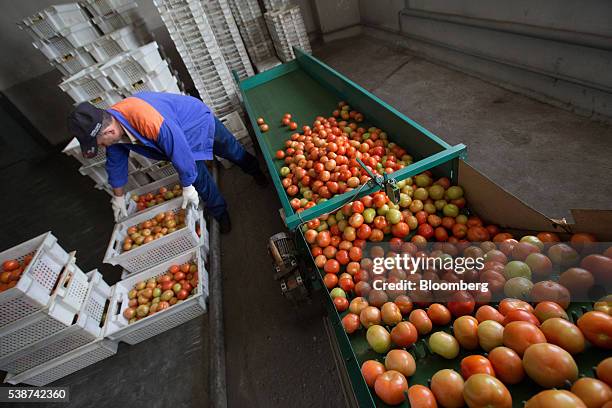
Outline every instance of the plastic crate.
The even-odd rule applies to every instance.
[[[281,63],[279,59],[275,57],[270,57],[270,58],[257,62],[254,64],[257,71],[259,73],[263,72],[279,65],[281,65]]]
[[[166,61],[162,61],[158,67],[152,72],[145,74],[139,80],[132,83],[127,87],[122,88],[123,93],[128,94],[132,94],[143,91],[161,92],[181,94],[182,93],[178,85],[178,83]]]
[[[87,101],[98,108],[103,109],[108,109],[112,106],[125,98],[126,97],[117,90],[110,90],[99,95]]]
[[[143,170],[150,177],[154,180],[161,180],[171,176],[177,175],[176,169],[174,167],[171,163],[160,162],[153,165],[147,169]]]
[[[20,26],[28,31],[34,38],[47,39],[58,35],[63,30],[75,25],[88,21],[87,14],[81,8],[78,3],[65,4],[50,6],[39,12],[22,20]]]
[[[125,195],[125,200],[127,204],[127,209],[128,217],[138,212],[136,202],[130,198],[138,196],[150,193],[156,194],[160,188],[164,187],[170,190],[176,185],[181,185],[177,174],[169,176],[129,191]],[[155,206],[148,208],[153,208],[160,204],[156,204]]]
[[[84,49],[88,51],[98,63],[106,62],[116,56],[139,47],[142,45],[138,34],[132,26],[127,26],[103,36],[91,43],[84,46]]]
[[[50,60],[50,64],[60,71],[65,78],[73,75],[90,66],[94,65],[96,62],[92,56],[83,48],[78,48],[63,56]]]
[[[79,168],[79,172],[83,175],[90,177],[95,182],[96,186],[100,186],[100,189],[104,189],[108,188],[112,193],[112,189],[108,183],[108,175],[105,166],[105,162],[97,163]],[[124,188],[130,190],[149,183],[148,179],[139,177],[140,170],[136,168],[132,161],[128,161],[128,180]]]
[[[75,318],[84,302],[88,288],[88,277],[75,265],[73,257],[64,268],[58,285],[51,299],[46,307],[2,327],[0,334],[0,359],[41,340],[49,337],[71,325],[75,322]]]
[[[0,369],[15,374],[21,373],[46,362],[93,341],[103,334],[102,329],[104,323],[103,318],[104,313],[110,300],[111,290],[110,286],[103,280],[102,276],[96,269],[87,274],[89,280],[86,296],[78,313],[76,322],[55,333],[51,336],[44,338],[33,344],[0,358]]]
[[[5,383],[16,384],[22,383],[35,386],[44,386],[57,380],[112,356],[116,354],[118,345],[117,342],[103,338],[99,338],[94,341],[78,348],[52,360],[19,374],[7,374],[4,380]]]
[[[294,3],[293,1],[289,0],[263,0],[263,2],[264,6],[267,11],[278,10],[279,10],[283,9],[287,7],[291,7]]]
[[[202,225],[203,217],[201,211],[190,206],[186,209],[186,227],[134,249],[127,251],[122,250],[123,241],[126,236],[129,227],[152,218],[160,212],[169,211],[177,212],[183,203],[180,197],[142,212],[124,221],[117,223],[114,229],[103,262],[115,265],[120,265],[131,273],[139,272],[157,265],[184,252],[192,249],[200,245],[199,238],[196,233],[196,224]]]
[[[307,52],[311,52],[310,44],[299,6],[291,6],[291,7],[273,11],[269,11],[264,14],[265,19],[276,50],[281,60],[285,62],[295,58],[292,47],[295,45]]]
[[[85,166],[97,164],[106,160],[106,155],[104,146],[98,146],[98,150],[96,156],[90,159],[83,157],[81,149],[80,144],[76,138],[73,138],[66,146],[62,151],[63,153],[76,159]]]
[[[109,310],[109,319],[106,337],[113,340],[120,341],[133,345],[171,329],[199,316],[206,312],[206,300],[208,296],[208,275],[203,262],[200,250],[196,248],[155,267],[139,273],[130,275],[116,284]],[[130,324],[123,315],[123,311],[128,307],[128,293],[138,281],[142,281],[165,274],[170,266],[184,263],[196,261],[198,268],[198,283],[195,294],[181,302],[171,306],[167,309]]]
[[[258,0],[228,0],[228,2],[235,20],[240,27],[241,22],[249,21],[262,16],[262,12],[260,8]]]
[[[126,52],[115,57],[100,67],[100,70],[112,80],[119,87],[129,88],[133,84],[143,79],[147,74],[155,71],[163,61],[158,49],[158,45],[155,41],[140,47],[135,50]]]
[[[21,262],[26,255],[33,254],[33,258],[22,274],[16,286],[0,293],[0,328],[4,327],[44,308],[48,305],[59,280],[62,271],[70,258],[69,254],[57,243],[57,238],[48,232],[0,253],[0,262],[11,259],[15,259]]]
[[[113,90],[115,86],[100,70],[98,65],[96,65],[85,69],[74,75],[66,79],[61,83],[59,85],[60,89],[68,94],[74,101],[79,102],[92,99],[103,93]]]
[[[234,136],[237,140],[241,141],[250,138],[249,133],[238,111],[230,113],[230,114],[220,118],[220,120],[223,124]]]
[[[114,12],[118,9],[124,7],[129,4],[133,3],[133,0],[84,0],[83,4],[92,16],[105,16]]]
[[[92,18],[92,22],[105,34],[111,33],[126,26],[136,23],[141,19],[137,12],[137,5],[134,1],[118,8],[115,11],[103,16],[96,16]]]
[[[79,48],[97,39],[100,35],[93,25],[88,21],[72,26],[61,31],[57,36],[47,39],[34,42],[34,46],[40,49],[46,57],[58,58],[71,53],[74,49]]]

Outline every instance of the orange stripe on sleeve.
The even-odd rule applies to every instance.
[[[150,140],[156,141],[162,124],[164,119],[160,113],[151,105],[141,99],[134,97],[128,97],[112,106],[111,108],[121,113],[133,128],[139,132],[142,136]]]

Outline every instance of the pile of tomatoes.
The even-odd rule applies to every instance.
[[[181,209],[175,212],[173,211],[160,212],[154,217],[139,224],[131,226],[127,229],[127,234],[123,242],[123,250],[128,251],[155,240],[163,237],[185,227],[185,210]]]
[[[547,390],[533,396],[527,403],[526,407],[540,407],[557,400],[557,407],[601,407],[612,399],[612,357],[601,361],[596,370],[596,378],[583,377],[579,379],[578,368],[573,356],[583,352],[588,341],[595,347],[612,351],[612,315],[599,311],[590,311],[582,315],[575,324],[570,321],[564,307],[554,302],[540,302],[534,308],[529,303],[516,299],[503,299],[497,308],[487,305],[480,306],[474,315],[464,314],[452,321],[454,313],[442,304],[435,303],[424,309],[416,309],[408,297],[404,296],[382,306],[382,312],[375,313],[364,298],[355,298],[350,305],[350,311],[343,319],[346,331],[355,331],[353,320],[367,328],[367,341],[374,350],[385,355],[384,362],[369,360],[362,363],[362,374],[368,386],[386,403],[392,405],[404,402],[407,396],[412,408],[443,406],[448,407],[512,407],[512,397],[506,386],[521,383],[526,376],[544,389],[561,388],[571,383],[571,391]],[[440,370],[432,376],[430,386],[418,385],[408,386],[408,379],[418,368],[412,354],[405,350],[411,348],[419,338],[428,336],[429,351],[449,360],[457,357],[461,349],[477,353],[463,358],[460,363],[460,373],[450,369]],[[431,332],[435,326],[446,326],[452,322],[452,335],[444,331]],[[389,333],[382,323],[393,328]],[[391,349],[392,344],[399,348]]]
[[[367,173],[358,163],[356,159],[361,159],[369,170],[377,174],[391,173],[412,163],[412,157],[401,147],[389,141],[386,132],[376,127],[366,128],[358,124],[363,121],[363,114],[353,110],[345,102],[339,102],[339,110],[334,111],[331,117],[317,116],[311,126],[304,125],[301,133],[294,133],[285,143],[284,149],[276,152],[275,158],[283,161],[285,166],[280,169],[281,182],[291,200],[291,206],[296,211],[302,211],[336,195],[350,191],[369,180]],[[292,121],[292,115],[287,112],[281,121],[292,130],[297,129],[297,123]]]
[[[33,258],[33,254],[29,254],[24,257],[22,261],[16,260],[17,259],[5,260],[2,264],[2,271],[0,274],[0,293],[13,287],[17,284],[23,273]]]
[[[173,199],[182,195],[182,190],[181,186],[177,184],[170,189],[163,187],[159,188],[157,192],[150,192],[145,194],[139,195],[134,195],[130,198],[137,204],[137,210],[140,211],[154,206]]]
[[[132,290],[128,291],[128,306],[123,312],[123,316],[127,319],[130,324],[154,314],[162,311],[174,305],[183,301],[197,292],[198,278],[198,269],[196,263],[187,263],[180,265],[172,265],[165,274],[155,277],[153,277],[146,281],[137,282]]]

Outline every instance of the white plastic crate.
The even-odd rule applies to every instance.
[[[241,141],[249,138],[250,136],[248,131],[241,117],[239,112],[235,111],[225,116],[220,118],[220,120],[227,129],[234,135],[237,140]]]
[[[155,267],[142,272],[130,275],[116,284],[114,288],[113,298],[109,310],[109,319],[106,337],[113,340],[120,341],[133,345],[155,336],[201,315],[206,312],[206,300],[208,296],[208,274],[205,267],[200,250],[197,248],[169,260]],[[198,283],[195,294],[184,300],[162,311],[130,324],[123,315],[123,311],[128,307],[128,293],[138,281],[142,281],[165,274],[170,266],[182,264],[194,261],[198,264]]]
[[[138,212],[136,202],[130,198],[137,196],[143,195],[149,193],[157,194],[160,188],[164,187],[170,190],[176,185],[180,185],[178,174],[174,174],[140,187],[134,189],[129,191],[125,195],[125,200],[127,204],[127,209],[128,217]],[[153,206],[148,208],[153,208],[157,206],[158,205]]]
[[[28,31],[34,38],[47,39],[56,36],[63,30],[75,25],[88,21],[88,16],[81,8],[78,3],[63,4],[50,6],[39,12],[22,20],[20,26]]]
[[[229,5],[231,9],[233,15],[239,27],[241,22],[252,20],[263,15],[262,14],[259,4],[257,0],[228,0]]]
[[[73,324],[85,299],[88,288],[88,277],[75,265],[73,257],[63,270],[60,281],[47,306],[33,313],[2,327],[0,334],[0,359],[41,340],[49,337]]]
[[[119,7],[114,11],[103,16],[96,16],[92,18],[93,23],[105,34],[107,34],[134,23],[141,19],[137,12],[137,5],[134,1],[123,6]]]
[[[86,166],[97,164],[106,160],[106,155],[104,146],[98,146],[98,150],[96,156],[90,159],[83,157],[80,145],[77,138],[73,138],[66,146],[62,151],[66,155],[73,157]]]
[[[94,341],[64,355],[56,358],[17,375],[11,374],[7,374],[4,380],[5,383],[16,384],[22,383],[35,386],[42,386],[46,385],[105,359],[114,356],[117,351],[118,343],[114,341],[102,338],[99,338]]]
[[[54,59],[50,60],[50,64],[60,71],[64,77],[69,77],[90,66],[95,64],[96,62],[92,56],[83,48],[77,48],[68,54]]]
[[[59,280],[62,271],[70,258],[69,254],[57,243],[57,238],[48,232],[0,253],[0,262],[12,259],[22,262],[25,256],[32,254],[33,258],[25,269],[16,285],[0,293],[0,328],[4,327],[44,308],[48,305]]]
[[[258,73],[260,73],[275,67],[279,65],[281,65],[281,63],[279,59],[275,57],[270,57],[270,58],[257,62],[256,61],[254,65]]]
[[[138,34],[132,26],[127,26],[103,36],[91,43],[84,46],[84,49],[90,53],[96,61],[100,63],[109,61],[112,58],[123,53],[139,47],[142,45]]]
[[[139,80],[132,83],[128,86],[122,88],[124,94],[132,94],[143,91],[161,92],[181,94],[182,93],[178,85],[177,79],[173,74],[166,62],[162,60],[158,67],[152,72],[145,74]]]
[[[68,94],[74,101],[79,102],[92,99],[103,93],[113,90],[115,86],[99,69],[100,65],[97,65],[87,68],[68,78],[59,84],[60,89]]]
[[[308,37],[300,10],[299,6],[294,6],[274,11],[269,11],[264,14],[265,19],[276,50],[281,60],[285,62],[295,58],[292,47],[296,46],[307,52],[311,51]]]
[[[38,49],[49,59],[55,59],[71,53],[74,49],[79,48],[97,39],[100,35],[93,25],[88,21],[74,25],[64,29],[56,36],[47,39],[34,41],[33,46]]]
[[[87,101],[98,108],[103,109],[108,109],[115,104],[119,102],[126,97],[117,90],[112,90],[102,93],[96,97]]]
[[[295,3],[291,0],[263,0],[264,8],[265,6],[266,11],[278,10],[283,9],[287,7],[290,7]]]
[[[79,168],[79,172],[83,175],[90,177],[94,182],[98,186],[111,188],[108,184],[108,175],[105,166],[105,162],[101,162]],[[130,160],[128,163],[128,179],[126,185],[123,187],[129,190],[148,183],[148,179],[143,179],[136,176],[141,173]]]
[[[143,170],[146,174],[154,180],[161,180],[171,176],[177,175],[176,169],[174,167],[171,163],[159,162]]]
[[[129,4],[133,3],[133,0],[84,0],[83,4],[87,10],[91,13],[92,16],[103,16],[111,14],[117,10],[122,8]]]
[[[152,42],[136,49],[116,56],[100,67],[100,70],[114,82],[119,87],[129,88],[133,84],[143,79],[147,74],[155,71],[163,61],[158,49],[158,43]]]
[[[123,251],[123,241],[127,234],[127,229],[131,226],[138,224],[152,218],[160,212],[169,211],[178,212],[182,204],[182,197],[175,199],[141,212],[126,220],[116,224],[114,229],[103,262],[115,265],[120,265],[131,273],[139,272],[159,264],[170,258],[199,246],[199,238],[196,233],[196,223],[202,225],[203,218],[201,210],[188,206],[186,212],[185,227],[134,249]]]
[[[78,313],[76,323],[66,327],[50,336],[1,358],[0,359],[0,369],[14,374],[18,374],[51,360],[93,341],[103,334],[103,316],[110,298],[111,292],[110,286],[103,280],[102,276],[96,269],[87,274],[89,280],[86,296]]]

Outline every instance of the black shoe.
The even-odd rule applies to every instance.
[[[230,232],[232,227],[230,217],[228,212],[226,210],[217,220],[219,224],[220,232],[222,234],[226,234]]]
[[[254,180],[257,185],[263,187],[268,186],[269,182],[266,176],[263,172],[260,171],[252,176]]]

